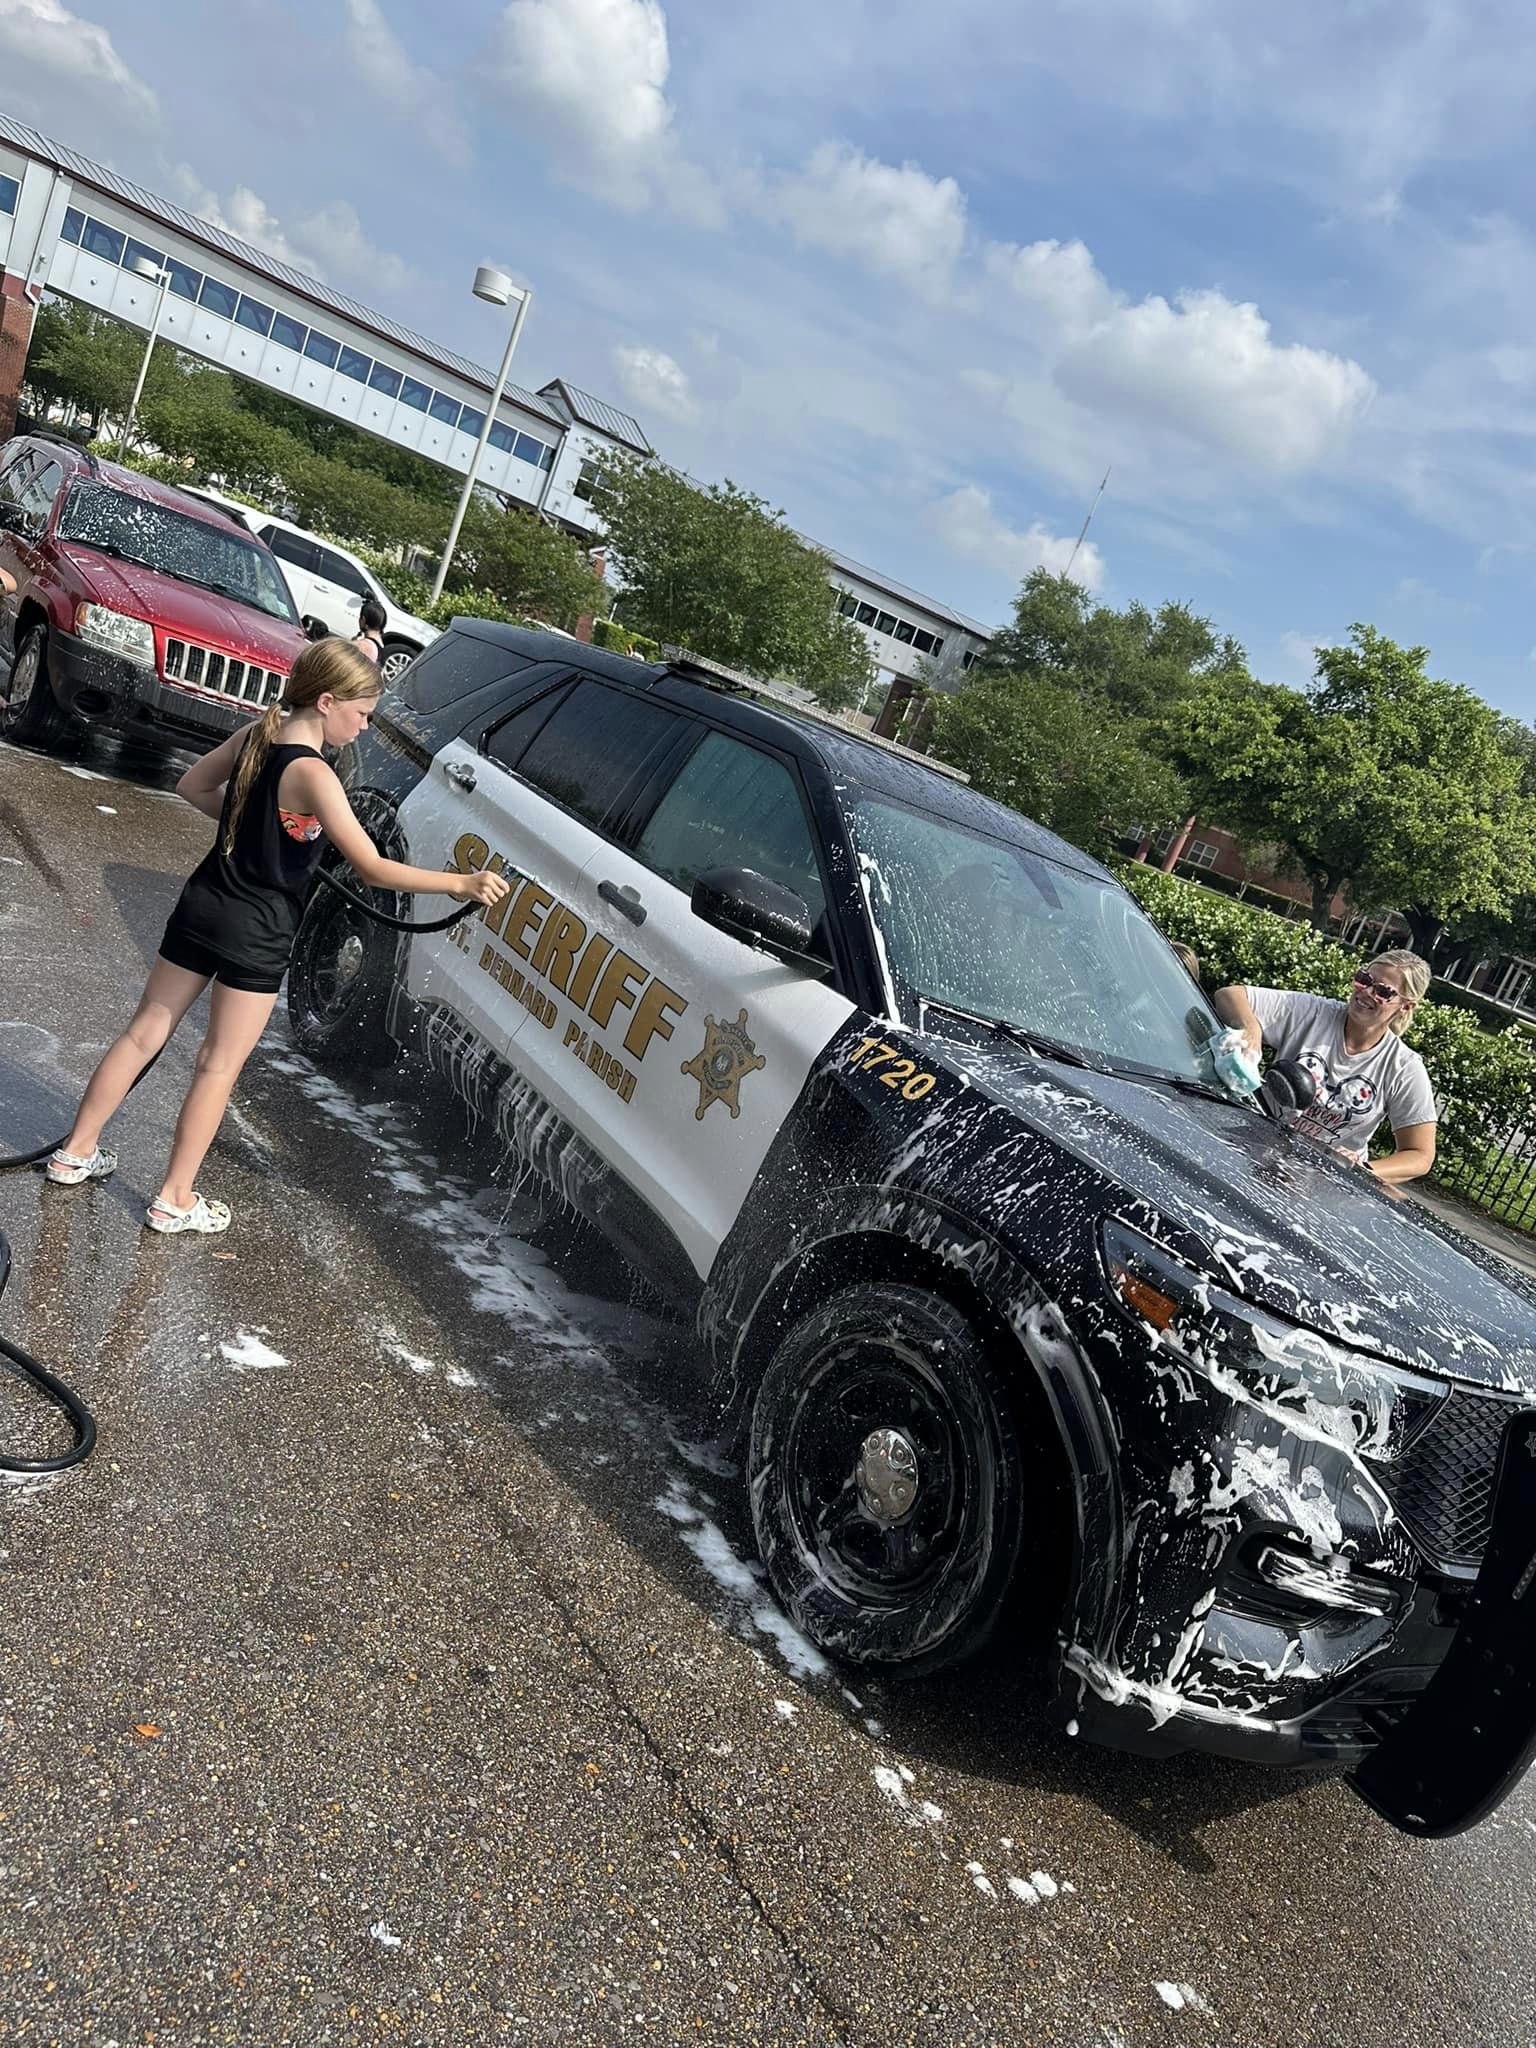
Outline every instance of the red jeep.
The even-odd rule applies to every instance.
[[[214,743],[278,697],[306,638],[281,569],[268,549],[208,504],[59,440],[35,434],[17,437],[0,448],[0,564],[17,582],[14,594],[0,594],[0,664],[11,661],[7,693],[0,710],[0,736],[46,746],[64,740],[79,720],[132,733],[159,730],[181,742]]]

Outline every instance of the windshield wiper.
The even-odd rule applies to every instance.
[[[921,1012],[931,1009],[979,1026],[997,1036],[1005,1037],[1033,1054],[1090,1071],[1105,1073],[1113,1070],[1088,1057],[1083,1051],[1032,1031],[1006,1020],[968,1011],[963,1007],[921,994],[918,998]]]
[[[60,535],[61,541],[84,546],[109,557],[153,569],[156,565],[109,542],[82,535],[65,533]]]

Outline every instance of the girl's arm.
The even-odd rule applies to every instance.
[[[1262,1028],[1243,985],[1229,985],[1216,991],[1212,999],[1212,1006],[1223,1022],[1240,1030],[1254,1059],[1258,1059],[1262,1052]]]
[[[228,736],[221,744],[195,763],[178,782],[175,793],[204,815],[217,822],[221,814],[225,787],[234,771],[252,724],[247,724]]]
[[[510,886],[502,876],[487,870],[467,874],[422,869],[383,858],[356,819],[338,777],[325,763],[311,761],[294,764],[303,797],[333,846],[369,886],[408,893],[443,893],[462,900],[472,899],[492,906],[508,893]]]

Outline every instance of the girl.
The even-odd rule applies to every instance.
[[[388,621],[384,606],[372,596],[365,598],[359,610],[359,631],[350,644],[359,648],[375,665],[381,660],[383,648],[382,634]]]
[[[196,1192],[195,1179],[225,1111],[233,1084],[268,1021],[326,838],[370,886],[401,892],[437,892],[493,906],[509,885],[491,872],[452,875],[382,859],[353,814],[340,781],[319,750],[352,743],[366,728],[381,691],[377,668],[359,648],[332,638],[309,646],[295,662],[283,696],[260,720],[232,735],[180,778],[178,794],[218,823],[217,841],[183,888],[137,1011],[91,1078],[69,1137],[48,1163],[47,1178],[65,1186],[108,1177],[117,1157],[99,1147],[101,1131],[149,1060],[162,1049],[202,990],[213,981],[210,1020],[175,1130],[168,1172],[144,1220],[156,1232],[223,1232],[231,1222],[229,1208]]]

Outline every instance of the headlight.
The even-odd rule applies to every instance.
[[[84,603],[77,608],[74,626],[79,637],[91,645],[134,661],[153,667],[155,662],[155,647],[152,627],[147,621],[122,614],[94,604]]]
[[[1399,1457],[1450,1392],[1444,1385],[1348,1349],[1315,1330],[1286,1321],[1230,1293],[1135,1230],[1111,1218],[1101,1226],[1101,1251],[1109,1287],[1124,1312],[1151,1332],[1172,1363],[1193,1370],[1222,1391],[1262,1410],[1292,1433],[1384,1461]]]

